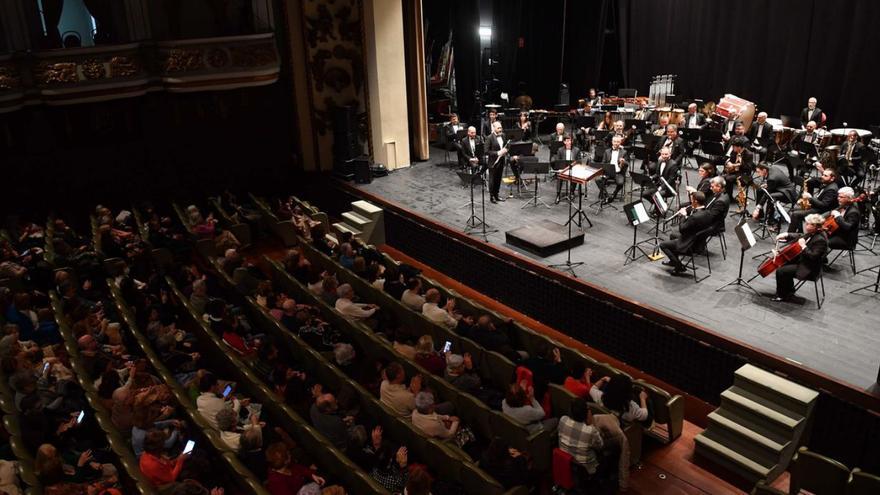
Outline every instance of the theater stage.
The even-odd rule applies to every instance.
[[[596,215],[595,208],[587,212],[594,227],[585,227],[584,244],[571,249],[571,261],[585,263],[574,269],[577,277],[631,299],[718,332],[730,338],[800,364],[861,389],[866,389],[876,382],[880,360],[880,296],[867,291],[850,295],[849,290],[874,282],[875,274],[853,275],[844,256],[837,261],[834,271],[825,274],[826,299],[820,311],[816,309],[813,285],[809,283],[798,292],[802,303],[775,303],[744,288],[728,288],[721,292],[715,290],[738,276],[739,245],[733,232],[735,218],[727,219],[728,257],[723,260],[717,239],[709,243],[712,276],[695,285],[693,278],[671,276],[660,262],[641,259],[624,267],[624,252],[632,243],[633,235],[619,200],[614,204],[619,210],[607,209]],[[392,173],[360,188],[453,228],[463,230],[471,210],[462,206],[469,202],[470,191],[462,186],[453,169],[438,165],[445,158],[442,150],[431,148],[432,159]],[[541,181],[541,197],[553,207],[520,207],[527,199],[509,198],[501,204],[491,204],[486,193],[486,220],[496,232],[488,235],[488,242],[548,265],[565,262],[566,252],[542,258],[505,243],[505,231],[549,220],[562,224],[568,219],[568,204],[553,205],[555,181]],[[759,262],[751,257],[772,248],[772,237],[759,242],[745,257],[744,279],[755,274]],[[776,281],[772,276],[765,279],[757,278],[751,284],[764,295],[773,295]],[[856,252],[856,266],[860,269],[880,263],[880,256]],[[637,233],[640,240],[651,237],[653,228],[643,224]],[[595,201],[597,194],[596,185],[590,184],[585,204]],[[699,275],[705,275],[706,258],[698,257]],[[692,185],[697,183],[696,171],[687,171]],[[538,157],[545,160],[549,151],[542,147]],[[507,186],[502,186],[502,198],[507,194]],[[479,209],[479,188],[475,190]]]

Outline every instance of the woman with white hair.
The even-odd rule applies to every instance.
[[[412,423],[430,437],[442,439],[448,439],[454,437],[459,428],[460,422],[459,418],[455,416],[440,415],[435,412],[435,406],[434,397],[431,392],[423,391],[417,394],[415,398],[415,404],[416,408],[412,413]]]
[[[790,300],[794,292],[794,279],[804,280],[817,276],[822,267],[823,261],[828,250],[828,239],[822,227],[824,220],[820,214],[809,214],[804,221],[805,234],[789,233],[778,234],[777,239],[797,242],[801,246],[802,250],[798,256],[776,270],[776,293],[772,300],[778,302]]]

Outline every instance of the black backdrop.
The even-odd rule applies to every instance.
[[[880,2],[869,0],[824,1],[820,0],[742,0],[738,2],[708,2],[700,0],[616,0],[621,21],[620,38],[624,77],[628,84],[644,93],[653,75],[670,73],[679,75],[676,93],[715,100],[726,93],[731,93],[754,102],[771,115],[798,115],[810,96],[816,96],[834,128],[845,122],[862,127],[880,122],[880,106],[872,93],[876,88],[876,63],[880,42]]]
[[[809,96],[816,96],[834,128],[844,122],[862,127],[880,123],[880,104],[872,92],[877,79],[875,66],[880,48],[880,3],[875,0],[847,0],[831,2],[816,0],[743,0],[739,2],[708,2],[704,0],[573,0],[567,1],[565,61],[562,80],[559,76],[563,0],[493,0],[493,54],[501,62],[493,69],[504,90],[516,97],[517,83],[522,80],[537,106],[547,108],[557,101],[560,80],[570,84],[572,100],[584,96],[590,85],[613,91],[617,86],[638,88],[639,94],[647,94],[651,76],[659,74],[678,74],[677,94],[716,101],[727,92],[752,101],[772,116],[798,114]],[[460,31],[455,35],[457,81],[461,103],[467,89],[469,101],[478,82],[475,63],[479,44],[476,32],[478,12],[476,0],[427,0],[426,7],[434,3],[446,5],[447,17],[452,5]],[[525,44],[521,49],[517,43],[521,36]]]

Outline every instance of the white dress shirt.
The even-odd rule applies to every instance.
[[[364,304],[354,303],[350,299],[342,298],[338,298],[335,304],[336,311],[346,318],[352,320],[357,320],[369,318],[375,313],[376,308],[367,308],[368,305]]]
[[[212,392],[202,392],[197,399],[197,409],[203,417],[214,429],[218,429],[216,418],[217,413],[222,410],[230,407],[237,415],[240,410],[240,402],[236,399],[228,401]]]
[[[422,306],[422,312],[429,320],[443,325],[449,328],[453,328],[457,326],[458,321],[444,309],[439,307],[436,303],[426,303]]]

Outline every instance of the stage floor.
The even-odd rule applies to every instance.
[[[807,284],[798,292],[804,303],[775,303],[746,289],[730,287],[721,292],[714,290],[737,277],[739,257],[738,243],[733,231],[735,219],[727,218],[728,258],[723,260],[717,239],[709,245],[712,275],[696,285],[692,277],[674,277],[667,272],[668,268],[644,258],[624,267],[624,251],[632,244],[632,231],[622,211],[622,200],[614,203],[618,210],[606,209],[599,214],[593,209],[587,212],[594,227],[585,226],[585,242],[571,251],[571,260],[585,263],[575,269],[576,277],[700,325],[739,341],[796,362],[862,389],[868,388],[876,381],[880,359],[880,314],[878,296],[869,291],[851,295],[849,290],[874,282],[874,273],[852,275],[845,255],[836,261],[835,271],[825,273],[826,300],[821,310],[817,310],[812,282]],[[358,187],[454,228],[463,230],[470,214],[468,189],[463,187],[453,168],[436,165],[445,158],[442,150],[431,148],[432,160],[394,171],[387,176]],[[527,199],[509,198],[503,203],[491,204],[486,193],[486,221],[496,232],[488,235],[488,242],[548,265],[566,261],[566,252],[542,259],[505,243],[505,231],[547,219],[563,224],[568,218],[568,204],[553,205],[556,183],[541,181],[541,197],[553,207],[520,207]],[[744,279],[755,275],[759,260],[750,259],[756,254],[772,249],[772,237],[759,242],[745,257]],[[762,295],[772,295],[775,289],[775,277],[757,278],[751,283]],[[856,252],[856,266],[860,269],[880,263],[880,257]],[[584,204],[591,203],[597,196],[596,185],[590,184]],[[638,239],[650,238],[653,230],[645,225],[639,227]],[[696,260],[701,272],[705,273],[706,258]],[[697,183],[696,171],[687,170],[691,183]],[[548,150],[542,147],[538,156],[545,160]],[[475,195],[479,209],[479,191],[477,187]],[[502,186],[502,198],[507,192],[507,186]]]

